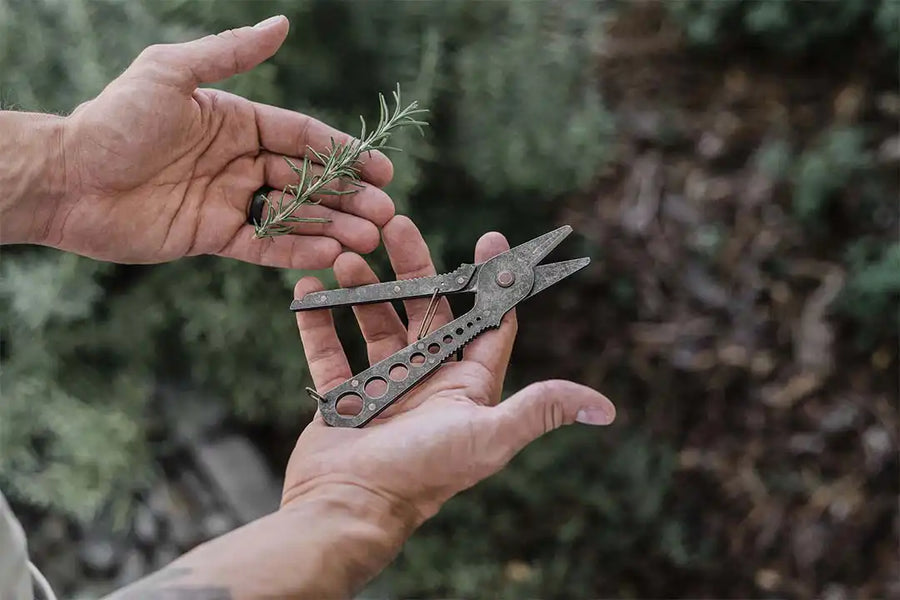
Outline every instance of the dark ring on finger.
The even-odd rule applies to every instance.
[[[269,192],[273,191],[273,188],[267,186],[263,186],[256,190],[252,196],[251,200],[248,207],[248,215],[247,222],[252,225],[259,226],[262,222],[263,209],[264,209],[266,202],[266,198]]]

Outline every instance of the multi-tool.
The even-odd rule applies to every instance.
[[[486,330],[499,327],[503,316],[521,301],[534,295],[586,266],[590,261],[588,257],[542,265],[537,264],[573,230],[566,225],[477,264],[464,264],[452,272],[435,276],[393,281],[310,293],[292,302],[291,311],[302,311],[427,297],[431,298],[415,342],[324,393],[307,388],[308,394],[316,400],[325,422],[332,426],[361,427],[437,370],[442,363],[462,350],[463,346]],[[432,332],[428,332],[441,295],[475,292],[474,306],[468,312]],[[352,406],[354,414],[345,414],[344,406]]]

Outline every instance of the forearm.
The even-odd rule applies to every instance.
[[[277,512],[203,545],[175,561],[159,573],[113,595],[110,600],[162,597],[176,599],[312,598],[316,599],[349,598],[391,561],[419,522],[413,514],[378,497],[343,488],[328,488],[314,491],[293,501]]]
[[[66,188],[63,152],[63,128],[64,118],[46,114],[0,111],[0,243],[38,243],[45,238],[56,207],[64,195]]]

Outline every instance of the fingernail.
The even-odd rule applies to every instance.
[[[277,15],[268,18],[260,22],[252,27],[258,29],[263,29],[275,24],[285,17],[282,15]]]
[[[576,419],[577,422],[590,425],[607,425],[613,422],[613,415],[602,409],[596,408],[589,408],[587,409],[581,409],[577,412]]]

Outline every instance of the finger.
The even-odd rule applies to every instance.
[[[398,280],[432,276],[436,274],[428,247],[414,223],[406,216],[396,215],[383,227],[382,234],[385,246],[394,271]],[[404,301],[408,319],[408,341],[413,341],[421,326],[430,301],[429,297]],[[448,301],[445,297],[440,297],[430,329],[432,331],[451,321],[453,317]]]
[[[494,402],[499,401],[499,397],[517,332],[517,320],[514,308],[503,317],[499,329],[485,331],[470,342],[465,348],[464,359],[468,361],[478,362],[488,370],[496,384]],[[488,232],[478,240],[475,250],[475,262],[480,263],[510,249],[507,239],[501,234],[496,232]]]
[[[275,154],[300,157],[309,156],[308,147],[326,155],[330,152],[332,139],[338,144],[348,144],[355,138],[306,115],[285,109],[258,103],[253,103],[259,137],[263,149]],[[372,151],[361,156],[357,164],[361,178],[374,185],[382,187],[391,181],[393,174],[393,164],[381,151]]]
[[[616,417],[615,407],[609,399],[591,388],[566,380],[546,380],[529,385],[491,409],[497,421],[498,441],[505,448],[507,461],[527,445],[545,433],[576,421],[592,425],[609,425]]]
[[[135,62],[134,68],[152,70],[155,79],[168,82],[190,93],[200,84],[217,82],[239,73],[247,71],[274,55],[287,36],[289,24],[285,16],[275,16],[252,27],[241,27],[180,44],[161,44],[148,47]]]
[[[283,268],[311,270],[329,268],[342,250],[341,243],[332,237],[310,235],[306,236],[286,235],[273,238],[260,239],[254,238],[254,228],[248,224],[239,229],[235,235],[216,255],[233,258],[260,265]]]
[[[324,206],[312,204],[305,204],[293,213],[294,216],[304,218],[327,219],[327,222],[299,223],[288,223],[292,226],[294,235],[309,236],[325,236],[332,237],[348,248],[360,253],[368,253],[377,248],[380,242],[379,231],[375,224],[365,219]],[[269,192],[269,199],[277,206],[282,192]]]
[[[346,355],[337,335],[330,310],[313,310],[296,312],[296,319],[310,374],[317,391],[324,393],[353,376]],[[323,290],[321,282],[314,277],[305,277],[297,282],[294,292],[294,298],[301,298],[311,292]]]
[[[407,345],[407,332],[396,311],[390,303],[375,303],[377,304],[359,305],[353,307],[360,329],[367,344],[367,353],[370,364],[376,363],[396,352]],[[339,284],[343,287],[350,287],[378,283],[378,278],[362,257],[357,254],[347,252],[340,255],[334,264],[334,273]]]
[[[322,205],[364,218],[381,228],[394,214],[394,204],[390,197],[381,189],[365,182],[355,184],[342,180],[328,186],[328,189],[339,191],[353,191],[353,194],[331,195],[318,195],[314,199],[320,201]],[[265,184],[278,190],[282,190],[288,185],[296,185],[299,179],[282,156],[266,152],[261,155],[265,168]],[[310,175],[319,176],[324,168],[318,165],[311,165]],[[290,159],[297,165],[301,165],[302,159]]]

